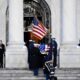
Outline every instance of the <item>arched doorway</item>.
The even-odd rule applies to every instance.
[[[51,12],[49,7],[45,0],[24,0],[24,41],[27,42],[28,42],[28,41],[31,37],[31,25],[34,15],[35,14],[36,14],[39,20],[42,21],[42,22],[44,25],[49,31],[47,35],[43,40],[45,43],[48,43],[49,40],[49,36],[51,31]],[[38,42],[40,41],[36,40],[34,41]],[[34,39],[34,38],[33,37],[33,39]]]

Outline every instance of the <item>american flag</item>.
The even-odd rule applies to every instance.
[[[44,38],[43,37],[47,34],[47,29],[38,19],[34,17],[33,20],[32,32],[35,37],[40,40]]]

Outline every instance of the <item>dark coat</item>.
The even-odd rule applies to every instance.
[[[0,44],[0,67],[3,67],[3,54],[5,54],[5,48],[4,44]]]
[[[49,43],[50,48],[48,52],[48,55],[45,56],[44,61],[46,62],[52,60],[52,55],[54,58],[53,63],[55,67],[57,64],[57,42],[56,41],[51,39],[50,45]]]
[[[35,47],[33,47],[29,52],[28,56],[29,68],[29,69],[33,70],[34,69],[43,67],[43,56],[41,54],[39,49]]]
[[[5,51],[5,47],[4,44],[1,44],[0,47],[0,56],[2,56],[3,55]]]
[[[54,61],[53,63],[54,67],[57,66],[57,42],[54,40],[52,40],[52,49],[54,58],[53,62]]]
[[[54,40],[52,40],[52,46],[54,54],[57,54],[57,42]]]

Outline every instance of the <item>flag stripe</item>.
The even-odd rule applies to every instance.
[[[46,33],[45,29],[41,28],[40,24],[39,26],[41,29],[42,31],[43,29],[43,33]]]
[[[38,38],[40,41],[43,37],[42,36],[38,35],[34,32],[33,31],[34,36]]]
[[[45,34],[38,30],[34,28],[33,27],[33,31],[43,36],[45,35]]]
[[[34,32],[32,33],[40,37],[41,38],[43,38],[43,36],[40,36],[42,35],[35,33],[37,32]]]
[[[45,34],[47,33],[47,29],[44,25],[40,25],[39,23],[39,25],[43,30]]]
[[[44,31],[44,27],[40,21],[39,25]]]
[[[34,29],[45,35],[45,32],[41,29],[35,27],[35,26],[31,29],[35,30]]]
[[[33,25],[33,28],[40,30],[41,32],[45,34],[45,31],[39,26]]]

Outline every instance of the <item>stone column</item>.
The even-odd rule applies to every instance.
[[[76,41],[76,26],[77,28],[76,23],[76,0],[62,0],[62,43],[70,43],[68,42],[73,43],[71,42],[75,43]]]
[[[25,45],[24,47],[23,34],[23,0],[9,0],[9,40],[8,45],[6,51],[6,67],[9,68],[26,68],[27,66],[27,50]]]
[[[76,30],[77,27],[76,22],[76,0],[62,0],[62,17],[61,15],[62,19],[62,27],[61,25],[62,29],[62,44],[60,50],[60,67],[63,68],[80,68],[80,49],[78,48],[77,47],[77,42],[76,44],[77,39]]]
[[[6,11],[7,5],[7,1],[3,0],[0,0],[0,40],[2,40],[2,41],[6,46]]]
[[[46,2],[49,4],[51,12],[51,33],[52,37],[55,37],[58,44],[58,48],[60,48],[61,36],[61,31],[60,33],[61,27],[61,18],[60,20],[61,16],[60,14],[61,6],[60,7],[61,0],[50,0],[52,1],[45,0],[49,2]]]

